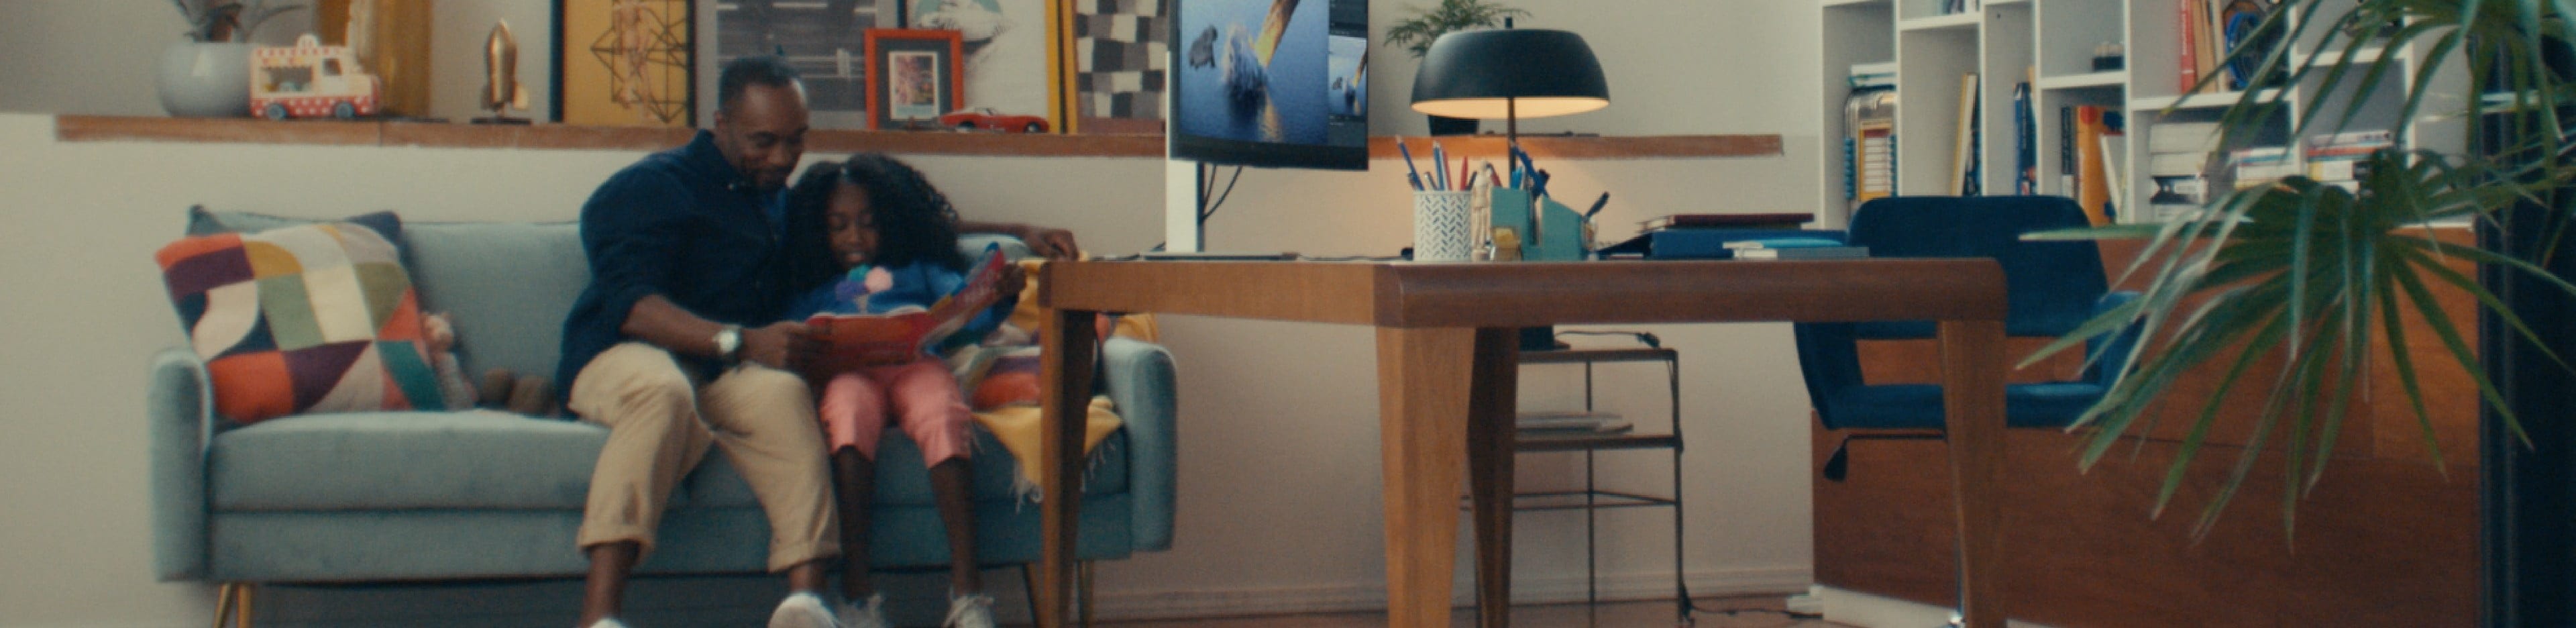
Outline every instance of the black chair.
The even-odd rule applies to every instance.
[[[2001,264],[2008,288],[2007,337],[2058,337],[2075,330],[2094,315],[2137,297],[2132,292],[2110,293],[2097,245],[2091,241],[2022,241],[2022,234],[2088,225],[2080,206],[2060,196],[2000,196],[1996,197],[1897,197],[1874,200],[1855,211],[1847,237],[1850,244],[1868,247],[1872,258],[1917,258],[1993,257]],[[1931,339],[1936,329],[1930,321],[1794,324],[1796,346],[1810,399],[1823,426],[1830,430],[1864,430],[1839,444],[1822,469],[1825,479],[1841,482],[1847,469],[1850,441],[1881,439],[1939,439],[1945,424],[1941,386],[1934,384],[1872,384],[1864,383],[1855,341],[1865,339]],[[2110,388],[2113,369],[2134,345],[2134,331],[2109,342],[2090,342],[2087,353],[2100,355],[2077,380],[2011,384],[2006,391],[2007,427],[2062,429],[2076,420]]]

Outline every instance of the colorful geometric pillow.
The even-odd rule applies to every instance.
[[[298,413],[422,409],[445,409],[435,372],[422,349],[422,322],[417,298],[394,246],[375,230],[345,222],[285,227],[248,235],[228,233],[189,237],[166,246],[155,255],[174,303],[196,353],[207,362],[219,412],[242,424]]]

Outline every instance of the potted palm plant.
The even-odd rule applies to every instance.
[[[1527,11],[1484,0],[1442,0],[1436,5],[1427,9],[1417,7],[1413,16],[1398,22],[1387,29],[1385,38],[1388,45],[1406,49],[1417,62],[1426,55],[1432,42],[1445,33],[1467,30],[1502,27],[1512,18],[1530,16]],[[1474,119],[1429,116],[1431,135],[1462,135],[1477,133],[1478,121]]]
[[[2568,455],[2576,430],[2567,391],[2576,390],[2576,370],[2568,367],[2576,338],[2575,234],[2567,230],[2576,205],[2576,160],[2569,155],[2576,51],[2567,44],[2576,3],[2458,0],[2282,0],[2256,32],[2305,45],[2238,51],[2233,58],[2319,95],[2305,102],[2284,101],[2281,91],[2248,90],[2220,119],[2230,145],[2294,110],[2293,137],[2332,132],[2352,121],[2353,102],[2386,81],[2405,82],[2400,121],[2426,116],[2465,124],[2464,145],[2386,149],[2369,157],[2357,190],[2350,192],[2300,177],[2224,195],[2169,223],[2114,226],[2034,237],[2144,239],[2146,251],[2133,271],[2146,279],[2144,295],[2041,351],[2060,352],[2136,324],[2147,332],[2151,349],[2116,365],[2123,377],[2079,425],[2091,433],[2081,464],[2093,465],[2118,439],[2141,431],[2140,419],[2185,369],[2225,368],[2227,387],[2260,388],[2267,395],[2252,439],[2200,519],[2204,533],[2262,456],[2286,465],[2283,524],[2290,527],[2298,498],[2324,474],[2352,392],[2366,390],[2367,364],[2393,365],[2399,385],[2374,393],[2404,404],[2430,430],[2418,371],[2436,360],[2464,367],[2485,405],[2483,465],[2490,484],[2501,478],[2495,465]],[[2490,605],[2567,593],[2565,575],[2530,580],[2504,572],[2519,563],[2563,564],[2563,556],[2506,561],[2503,557],[2571,540],[2565,497],[2549,529],[2499,533],[2500,519],[2533,519],[2488,489],[2490,587],[2542,587],[2549,591],[2488,591]],[[2158,497],[2159,510],[2173,495],[2218,410],[2222,392],[2190,401],[2198,417]],[[2412,50],[2420,67],[2464,71],[2479,84],[2475,94],[2442,93],[2436,72],[2405,73],[2398,54],[2363,54],[2374,50]],[[2479,302],[2483,324],[2467,330],[2435,306],[2433,291],[2463,290]],[[2426,223],[2446,220],[2478,225],[2478,245],[2450,244],[2433,238]],[[2567,492],[2565,460],[2549,459],[2560,475],[2545,478],[2507,469],[2534,494]],[[2405,317],[2421,317],[2444,350],[2409,355]],[[2571,616],[2513,619],[2512,611],[2491,607],[2489,620],[2512,625],[2563,625]],[[2455,259],[2477,264],[2475,275],[2444,265]]]
[[[172,0],[190,26],[183,39],[166,48],[158,67],[156,84],[163,109],[175,117],[238,117],[248,115],[250,34],[263,22],[278,15],[304,7],[297,5],[269,6],[267,0]]]

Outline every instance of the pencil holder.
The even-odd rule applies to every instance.
[[[1439,262],[1461,262],[1470,260],[1473,246],[1471,235],[1471,191],[1420,191],[1414,193],[1414,261]]]

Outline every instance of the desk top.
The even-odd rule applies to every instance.
[[[1085,261],[1048,263],[1041,277],[1040,304],[1054,309],[1167,313],[1408,328],[1451,327],[1512,327],[1588,323],[1921,320],[2004,320],[2004,283],[2000,267],[1990,259],[1875,259],[1802,261],[1627,261],[1531,263]]]

